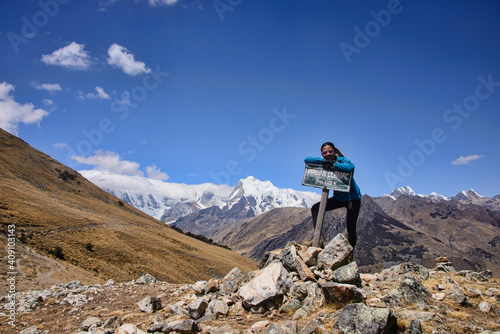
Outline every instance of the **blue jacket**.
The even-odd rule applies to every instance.
[[[347,201],[356,200],[361,198],[361,193],[359,188],[357,184],[353,177],[350,188],[350,192],[339,192],[341,191],[334,192],[333,197],[339,201],[345,202]],[[345,157],[337,157],[337,160],[334,165],[334,169],[341,171],[348,172],[354,172],[355,166],[350,160]],[[323,164],[325,160],[322,158],[312,157],[308,157],[305,159],[305,163],[318,164]]]

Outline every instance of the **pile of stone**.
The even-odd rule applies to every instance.
[[[128,323],[116,317],[105,319],[90,316],[80,324],[80,330],[77,334],[117,334],[210,333],[238,333],[242,334],[263,333],[366,333],[399,333],[422,334],[422,322],[439,321],[444,313],[439,307],[431,306],[432,301],[447,300],[458,306],[472,305],[469,299],[471,294],[464,290],[460,283],[451,280],[447,275],[454,270],[449,260],[445,258],[438,259],[437,267],[431,271],[420,265],[406,262],[384,270],[378,274],[360,274],[353,258],[353,250],[344,236],[339,234],[327,244],[324,249],[300,245],[294,242],[288,243],[285,248],[267,253],[262,262],[260,270],[244,275],[239,268],[232,269],[224,278],[198,282],[177,287],[174,293],[181,299],[176,303],[162,304],[162,295],[148,296],[137,303],[137,309],[151,317],[146,327]],[[50,298],[76,306],[90,302],[86,294],[94,289],[104,289],[113,287],[115,283],[111,280],[101,287],[84,287],[80,282],[71,282],[57,289],[26,293],[18,300],[23,311],[33,311],[43,299]],[[486,282],[492,278],[491,272],[480,272],[463,271],[453,273],[466,282]],[[244,319],[246,315],[261,315],[260,320],[242,329],[228,323],[221,326],[221,320],[232,318]],[[500,311],[494,303],[483,302],[476,307],[483,313],[493,317],[500,315]],[[147,274],[125,285],[152,284],[166,284]],[[474,293],[499,301],[500,291],[494,287],[486,291],[475,291]],[[430,291],[422,284],[431,276],[442,277],[442,284],[438,284]],[[34,334],[39,333],[34,325],[20,334]],[[287,315],[284,321],[276,321],[277,315]],[[406,324],[398,327],[398,322]]]
[[[191,301],[185,301],[165,306],[173,316],[166,319],[155,318],[155,322],[147,328],[147,333],[193,333],[201,331],[207,333],[219,333],[221,330],[204,324],[211,320],[225,317],[229,314],[240,314],[246,312],[257,314],[293,313],[292,320],[281,323],[257,322],[246,333],[310,333],[321,332],[322,327],[336,318],[334,329],[349,334],[353,329],[363,333],[388,333],[397,331],[396,317],[390,308],[369,307],[362,302],[367,298],[361,287],[362,281],[356,264],[353,260],[353,249],[343,235],[339,234],[324,248],[306,247],[293,242],[288,243],[284,249],[266,254],[262,270],[250,273],[248,278],[236,267],[223,278],[196,282],[192,287],[194,294]],[[297,328],[297,323],[293,321],[305,317],[326,304],[333,304],[337,307],[347,306],[334,314],[324,313],[322,317],[314,318],[301,329]],[[159,299],[152,297],[148,297],[138,305],[145,312],[154,312],[163,308]],[[134,328],[121,326],[116,333],[141,333]],[[227,327],[223,332],[230,331]]]

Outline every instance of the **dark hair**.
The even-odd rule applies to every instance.
[[[335,151],[335,145],[333,143],[329,142],[326,142],[322,144],[321,149],[321,150],[326,146],[331,146]]]

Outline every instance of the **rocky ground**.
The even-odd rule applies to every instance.
[[[265,333],[431,333],[435,334],[456,333],[500,333],[500,281],[489,272],[455,271],[446,258],[437,259],[437,267],[430,270],[412,263],[402,263],[376,274],[361,274],[352,258],[352,249],[343,236],[339,235],[323,249],[308,247],[291,242],[283,249],[266,254],[261,270],[250,273],[247,277],[236,267],[223,278],[181,285],[162,282],[147,274],[128,283],[116,283],[111,280],[105,284],[85,286],[77,281],[43,290],[18,293],[14,313],[11,309],[12,304],[8,297],[2,297],[3,308],[0,312],[0,333],[36,333],[124,333]]]

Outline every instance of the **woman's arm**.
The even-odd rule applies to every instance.
[[[348,159],[344,157],[337,157],[337,159],[333,166],[336,170],[347,172],[351,172],[354,171],[355,167],[353,163]],[[326,161],[322,158],[316,157],[308,157],[304,159],[305,163],[318,164],[324,164],[325,162]]]
[[[324,160],[323,158],[313,157],[306,157],[304,161],[306,162],[304,163],[319,164],[323,164]]]
[[[334,165],[334,168],[341,171],[348,172],[353,172],[355,168],[354,164],[348,159],[344,157],[337,157],[337,160]]]

